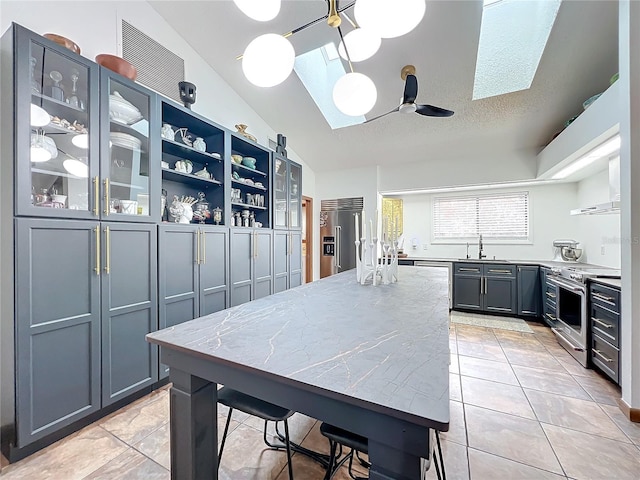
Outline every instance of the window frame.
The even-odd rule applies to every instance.
[[[463,199],[475,199],[477,203],[482,197],[492,197],[522,195],[527,197],[527,239],[523,238],[519,239],[515,238],[499,238],[486,236],[483,232],[483,244],[508,245],[533,245],[532,206],[532,199],[530,191],[517,190],[519,191],[499,192],[481,194],[465,195],[460,193],[447,195],[439,195],[431,197],[431,221],[430,230],[431,244],[436,245],[457,245],[476,244],[480,235],[469,237],[443,238],[439,238],[435,236],[435,211],[438,200],[444,200],[456,198]]]

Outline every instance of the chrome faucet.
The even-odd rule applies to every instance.
[[[478,257],[481,261],[481,259],[486,258],[486,254],[483,253],[483,245],[482,234],[479,235],[478,249],[479,249],[478,253]]]

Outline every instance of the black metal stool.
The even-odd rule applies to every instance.
[[[234,409],[239,410],[250,415],[263,419],[265,422],[265,426],[263,436],[263,440],[268,447],[275,450],[286,449],[287,455],[289,479],[293,480],[293,475],[291,457],[291,447],[289,438],[288,419],[295,412],[223,386],[218,392],[218,402],[227,406],[229,410],[218,456],[219,462],[222,456],[228,430]],[[284,445],[272,444],[267,439],[267,421],[272,421],[276,423],[276,432],[278,422],[284,422],[285,433],[284,438]]]
[[[358,452],[368,454],[368,439],[364,437],[326,423],[322,423],[320,427],[320,433],[328,439],[330,444],[330,458],[325,480],[330,480],[339,468],[349,459],[348,472],[352,479],[357,480],[366,480],[367,477],[358,477],[353,474],[352,467],[354,453],[362,465],[368,468],[370,464],[358,456]],[[434,430],[436,444],[433,450],[433,459],[436,471],[437,478],[440,480],[446,480],[446,474],[444,468],[444,462],[440,440],[439,436],[439,432]],[[350,453],[346,455],[338,462],[335,454],[339,445],[340,447],[338,458],[342,455],[342,445],[351,449]],[[437,447],[439,460],[435,455]]]

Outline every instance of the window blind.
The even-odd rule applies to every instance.
[[[529,240],[529,197],[528,192],[516,192],[518,193],[497,194],[455,197],[435,197],[433,204],[433,232],[434,240],[449,240],[477,238],[481,233],[485,239],[510,240]]]

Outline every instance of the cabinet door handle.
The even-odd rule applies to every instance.
[[[549,313],[544,314],[551,320],[555,320],[556,319],[555,316]]]
[[[485,284],[484,291],[485,295],[488,294],[488,279],[486,276],[484,279]]]
[[[556,297],[556,295],[549,292],[546,292],[546,295],[551,298],[555,299]]]
[[[94,231],[96,235],[96,265],[94,269],[95,272],[97,276],[100,276],[101,271],[100,260],[101,251],[100,244],[100,236],[101,234],[99,225],[94,228]]]
[[[612,297],[606,296],[602,294],[594,292],[592,294],[594,298],[604,301],[611,304],[614,304],[615,299]]]
[[[194,232],[196,236],[196,264],[200,266],[201,261],[200,260],[200,232],[201,231],[197,230]]]
[[[613,327],[613,325],[603,321],[595,317],[592,317],[592,321],[603,327],[608,329],[612,329]]]
[[[206,241],[205,232],[201,230],[200,229],[200,233],[202,237],[200,243],[201,243],[202,253],[202,264],[206,264]]]
[[[475,268],[466,268],[462,267],[458,269],[458,271],[463,272],[469,272],[480,273],[480,270]]]
[[[106,245],[106,259],[105,272],[107,275],[110,274],[111,254],[110,230],[110,229],[108,225],[104,230],[105,231]]]
[[[93,178],[94,194],[94,206],[93,211],[94,215],[99,216],[99,181],[98,176],[97,176]]]
[[[258,247],[258,239],[257,232],[254,232],[253,237],[254,235],[254,257],[257,258],[258,258],[259,254]]]
[[[612,363],[613,361],[614,360],[606,356],[600,351],[598,349],[592,348],[592,352],[600,357],[605,361],[608,363]]]
[[[501,269],[489,269],[489,272],[492,273],[508,274],[512,273],[511,270]]]
[[[110,206],[109,195],[110,197],[109,188],[109,178],[105,178],[104,180],[105,198],[105,207],[103,211],[106,216],[108,216],[110,211]]]

